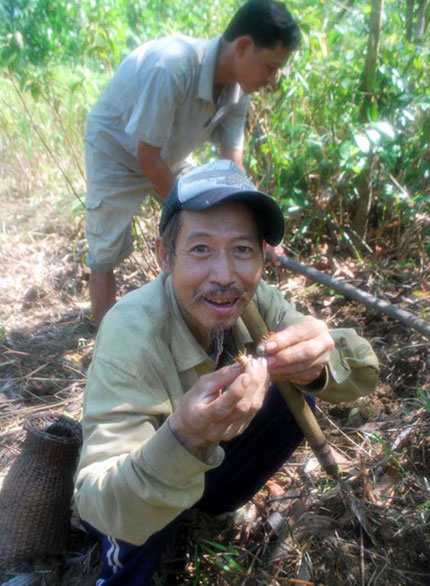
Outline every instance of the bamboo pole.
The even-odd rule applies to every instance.
[[[430,323],[418,318],[409,312],[399,308],[383,300],[361,290],[347,283],[342,282],[313,268],[307,267],[293,260],[286,257],[280,257],[280,263],[282,267],[303,275],[336,291],[347,297],[351,298],[361,303],[370,308],[387,315],[406,326],[411,328],[419,332],[430,340]]]
[[[305,398],[304,394],[291,383],[286,381],[278,381],[274,381],[287,404],[289,409],[304,435],[323,469],[329,474],[337,479],[339,478],[339,470],[331,451],[328,443],[314,415]],[[263,337],[268,334],[268,329],[254,301],[251,301],[241,316],[256,346]]]

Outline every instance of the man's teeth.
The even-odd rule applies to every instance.
[[[236,300],[237,299],[234,299],[226,301],[218,301],[210,299],[207,299],[207,301],[213,304],[223,306],[233,305]]]

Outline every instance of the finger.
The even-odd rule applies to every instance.
[[[267,361],[265,357],[261,357],[255,358],[251,357],[246,366],[244,372],[250,375],[253,380],[263,380],[267,375]]]
[[[220,395],[213,397],[211,401],[201,406],[200,412],[203,418],[207,420],[216,421],[227,420],[231,417],[240,417],[240,414],[245,414],[251,409],[254,414],[256,410],[255,405],[260,405],[264,394],[268,379],[267,362],[265,358],[251,358],[245,366],[245,372],[236,377],[230,385],[226,386],[224,392]]]
[[[285,381],[287,380],[293,383],[301,385],[307,385],[318,379],[324,370],[324,368],[318,367],[308,369],[301,372],[291,374],[281,373],[274,375],[274,381]]]
[[[243,369],[243,365],[235,363],[222,368],[212,373],[205,375],[200,378],[200,382],[197,392],[200,393],[201,391],[208,401],[213,401],[214,396],[218,396],[219,390],[229,386],[237,379]]]
[[[259,384],[254,394],[252,402],[252,408],[255,412],[261,408],[263,401],[268,389],[270,380],[267,361],[266,358],[260,357],[258,360],[258,365],[260,376]]]
[[[302,375],[290,379],[292,383],[304,386],[309,385],[315,381],[322,375],[323,369],[313,369]]]
[[[246,423],[243,423],[239,424],[235,423],[230,425],[224,432],[221,437],[221,441],[229,441],[241,434],[248,426],[250,422],[250,421]]]
[[[256,408],[259,408],[261,402],[268,384],[268,378],[267,360],[262,357],[258,358],[252,358],[249,362],[245,369],[245,373],[251,377],[251,381],[246,390],[245,400],[241,401],[238,405],[238,409],[251,409],[255,412]]]
[[[317,337],[324,333],[327,344],[331,344],[331,337],[328,332],[327,326],[322,322],[313,318],[309,318],[302,322],[288,327],[281,331],[272,333],[268,340],[264,342],[260,342],[257,348],[257,354],[272,354],[284,349],[290,348],[300,343]]]
[[[273,368],[285,366],[286,367],[296,364],[306,364],[309,366],[313,363],[321,363],[329,358],[332,347],[332,344],[323,337],[318,337],[311,340],[301,342],[287,349],[283,349],[273,355],[267,356],[267,363],[271,373]]]
[[[330,356],[331,355],[327,353],[314,360],[308,360],[296,362],[290,364],[286,364],[282,362],[269,365],[269,370],[271,378],[281,375],[290,376],[299,374],[316,369],[321,369],[328,365]]]
[[[247,388],[251,382],[251,377],[246,373],[242,373],[228,386],[222,394],[215,398],[209,403],[201,406],[201,413],[204,418],[215,421],[228,418],[232,411],[244,396]]]

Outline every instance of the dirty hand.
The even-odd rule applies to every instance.
[[[267,359],[268,368],[272,379],[287,380],[300,385],[306,385],[318,378],[329,361],[330,354],[335,344],[325,323],[316,319],[312,318],[288,327],[282,331],[271,333],[268,339],[260,343],[257,349],[257,354],[264,355]]]
[[[219,441],[227,441],[243,432],[249,424],[256,412],[260,409],[268,387],[268,377],[266,360],[262,358],[250,358],[245,366],[236,364],[225,367],[213,373],[202,376],[199,380],[182,398],[178,408],[169,418],[169,424],[172,431],[179,441],[188,449],[198,457],[203,457],[199,449],[207,450],[209,446],[214,447]]]

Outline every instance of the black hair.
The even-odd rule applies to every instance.
[[[226,41],[230,42],[241,36],[249,35],[257,47],[271,49],[279,42],[290,51],[294,50],[299,46],[300,40],[300,31],[294,19],[283,3],[275,0],[249,0],[235,14],[224,32],[223,37]]]
[[[162,242],[165,249],[167,253],[169,265],[172,266],[174,262],[176,255],[176,243],[177,239],[181,226],[180,216],[180,212],[176,212],[169,220],[166,225],[161,235]]]

